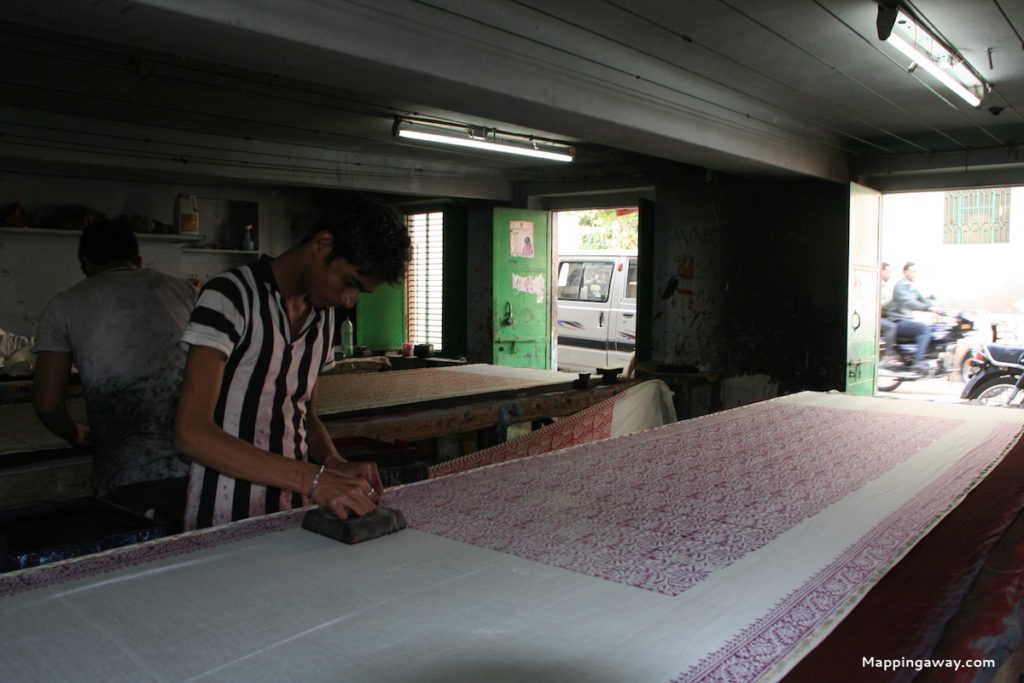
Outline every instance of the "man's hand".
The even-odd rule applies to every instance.
[[[92,445],[91,430],[88,424],[77,422],[75,423],[76,435],[72,443],[73,446],[78,447],[83,447]]]
[[[345,475],[356,478],[362,479],[369,483],[372,488],[380,494],[384,489],[377,466],[376,462],[348,462],[336,456],[330,458],[327,462],[328,468]]]
[[[343,474],[336,468],[323,470],[313,493],[313,502],[330,509],[339,519],[346,519],[351,513],[359,516],[371,513],[380,501],[381,490],[362,477]],[[345,465],[373,465],[373,475],[376,476],[376,468],[374,463],[341,463]]]

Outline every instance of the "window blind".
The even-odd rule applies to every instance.
[[[443,212],[409,214],[406,218],[412,242],[412,257],[407,278],[407,339],[417,344],[431,344],[440,349],[442,337]]]

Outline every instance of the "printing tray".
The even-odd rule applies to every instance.
[[[85,497],[72,500],[40,504],[0,511],[0,570],[9,571],[31,567],[162,537],[169,534],[169,529],[148,518],[122,507],[96,497]]]

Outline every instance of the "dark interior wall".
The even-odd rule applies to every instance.
[[[447,357],[465,356],[469,341],[467,325],[469,280],[468,265],[468,217],[465,208],[461,206],[448,206],[444,208],[443,224],[444,228],[443,247],[444,264],[442,290],[446,292],[454,292],[453,296],[444,297],[442,313],[443,324],[442,331],[442,349]]]
[[[659,180],[656,189],[654,240],[652,328],[651,361],[703,371],[718,371],[723,365],[722,317],[720,313],[724,304],[727,241],[724,228],[734,220],[727,216],[724,222],[720,214],[726,210],[721,190],[713,181],[714,176],[696,170],[676,172]]]
[[[466,316],[466,359],[472,363],[490,363],[493,358],[493,328],[491,323],[493,315],[492,290],[492,239],[493,204],[471,202],[464,204],[466,229],[466,290],[465,294]]]
[[[789,183],[744,182],[733,194],[736,213],[734,248],[730,251],[723,333],[736,355],[734,371],[741,373],[764,372],[779,382],[781,393],[804,390],[845,389],[846,345],[846,322],[849,250],[849,189],[845,185],[809,180]]]
[[[822,182],[739,178],[694,170],[662,179],[657,186],[654,279],[653,361],[729,376],[767,375],[782,393],[844,388],[849,192],[845,185]]]

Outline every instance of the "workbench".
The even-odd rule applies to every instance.
[[[501,441],[505,428],[516,423],[544,421],[569,415],[597,403],[633,385],[632,380],[604,385],[593,379],[585,389],[572,389],[576,375],[543,370],[475,364],[471,365],[369,373],[343,372],[322,375],[318,381],[317,411],[332,438],[366,437],[389,442],[396,440],[415,442],[456,435],[473,435],[456,455]],[[88,453],[72,450],[39,422],[30,403],[5,404],[0,412],[0,498],[5,502],[1,507],[33,503],[52,492],[57,499],[86,495],[89,489]],[[69,410],[76,419],[85,421],[84,400],[77,397],[68,399]]]
[[[514,424],[567,416],[600,402],[634,385],[636,381],[626,380],[607,385],[591,379],[586,388],[572,388],[577,375],[552,371],[475,364],[460,367],[428,368],[356,377],[323,377],[318,385],[318,413],[332,438],[366,437],[390,441],[395,439],[415,441],[482,430],[502,429]]]

